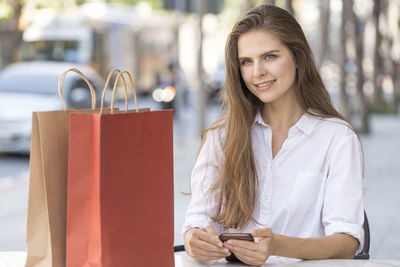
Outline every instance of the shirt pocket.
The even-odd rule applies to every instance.
[[[290,208],[296,210],[305,212],[306,211],[315,210],[319,205],[318,200],[321,192],[321,188],[323,179],[323,172],[303,171],[298,171],[294,184],[292,188],[289,200],[289,204]]]

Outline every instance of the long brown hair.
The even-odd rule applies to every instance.
[[[304,34],[298,22],[285,10],[271,5],[261,5],[249,10],[235,25],[227,40],[225,51],[226,70],[225,93],[223,105],[226,115],[214,124],[203,133],[203,143],[208,131],[222,128],[226,129],[223,151],[224,159],[221,170],[221,175],[217,180],[213,188],[214,193],[218,191],[216,214],[211,218],[225,228],[237,228],[242,229],[251,221],[256,222],[252,214],[256,203],[258,188],[258,180],[252,146],[251,129],[256,114],[264,104],[248,90],[241,76],[238,55],[238,40],[241,35],[252,30],[261,30],[274,34],[292,53],[298,67],[296,75],[295,86],[296,95],[304,111],[314,116],[325,117],[334,117],[346,120],[343,116],[334,109],[329,95],[316,68],[311,51]]]

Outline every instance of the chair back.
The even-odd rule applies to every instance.
[[[370,232],[368,219],[365,210],[364,212],[364,221],[363,225],[364,233],[364,245],[362,251],[356,255],[355,255],[354,259],[369,259],[370,257],[369,253],[370,245]]]

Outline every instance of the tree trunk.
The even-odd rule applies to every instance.
[[[285,8],[292,16],[296,15],[294,13],[293,5],[292,4],[292,0],[285,0]]]
[[[342,0],[342,17],[340,31],[340,35],[341,39],[340,44],[341,48],[340,59],[340,101],[339,105],[341,114],[346,118],[350,120],[348,97],[346,90],[346,70],[345,68],[347,60],[347,55],[346,40],[347,42],[346,33],[346,24],[348,15],[346,11],[350,9],[347,4],[350,3],[346,0]]]
[[[392,72],[393,87],[394,101],[397,109],[399,108],[400,100],[400,59],[398,55],[396,56],[394,51],[399,49],[400,37],[400,23],[394,23],[390,25],[390,34],[391,38],[390,51],[391,68]],[[388,19],[389,23],[392,21],[396,21],[400,22],[400,19],[397,12],[397,18],[396,15],[388,11],[390,10],[395,10],[400,8],[400,4],[390,0],[387,4],[388,5],[386,10],[388,14]],[[390,13],[390,18],[389,16]]]
[[[276,1],[274,0],[264,0],[263,2],[265,3],[263,4],[274,5],[276,4]]]
[[[374,109],[379,109],[383,103],[382,94],[382,81],[381,76],[382,62],[380,53],[380,49],[382,38],[379,27],[380,27],[379,22],[379,18],[381,11],[380,4],[380,0],[374,0],[373,13],[373,18],[375,29],[375,41],[374,45],[373,66],[374,64],[373,71],[373,89],[374,87],[373,94],[373,100],[372,102]]]
[[[354,25],[355,33],[356,58],[357,74],[357,94],[360,105],[359,112],[361,123],[360,128],[357,130],[362,133],[369,133],[370,130],[369,121],[368,103],[363,90],[363,87],[365,79],[363,69],[362,63],[364,54],[363,40],[364,34],[364,24],[357,17],[353,10],[354,6],[353,0],[348,0],[352,7],[349,11],[351,16],[352,24]]]
[[[241,6],[242,13],[243,12],[244,12],[250,9],[250,8],[254,7],[254,0],[245,0]]]
[[[391,50],[393,46],[393,34],[390,33],[388,10],[391,7],[389,2],[385,1],[381,3],[381,17],[384,22],[384,27],[383,34],[381,31],[381,45],[382,49],[380,54],[382,67],[381,74],[383,71],[383,76],[390,81],[392,86],[392,90],[389,101],[387,103],[382,95],[385,111],[391,113],[396,114],[398,111],[398,106],[396,84],[396,76],[394,60],[392,59]],[[383,83],[381,87],[383,95]],[[391,6],[395,9],[396,7]]]
[[[330,9],[330,0],[325,0],[321,2],[320,1],[321,27],[321,36],[320,51],[318,61],[318,65],[319,69],[322,66],[323,62],[326,57],[326,55],[328,48],[329,25]]]
[[[199,44],[197,62],[197,70],[199,90],[199,96],[198,100],[199,106],[198,129],[199,137],[206,128],[206,117],[207,99],[207,95],[206,88],[204,82],[203,58],[203,42],[204,38],[203,33],[203,18],[206,10],[205,1],[198,1],[199,19]]]
[[[393,91],[394,89],[394,94],[395,104],[398,106],[400,103],[400,63],[395,61],[393,61],[393,82],[394,86]]]
[[[22,3],[18,0],[13,0],[9,3],[14,11],[13,17],[12,17],[1,25],[0,26],[0,69],[14,62],[16,58],[19,45],[22,39],[22,34],[19,30],[18,25],[19,19],[21,15],[22,9]]]

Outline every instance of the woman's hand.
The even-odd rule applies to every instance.
[[[188,255],[200,261],[214,260],[218,259],[223,258],[231,254],[229,249],[223,247],[223,243],[219,240],[218,235],[212,226],[209,226],[205,228],[192,228],[187,231],[185,235],[185,239],[184,243],[185,249]]]
[[[263,265],[272,254],[275,248],[274,237],[271,228],[263,228],[251,231],[252,236],[258,239],[258,242],[254,242],[238,240],[229,240],[226,242],[224,242],[224,246],[230,250],[238,259],[245,263],[249,265],[257,265],[255,266]]]

